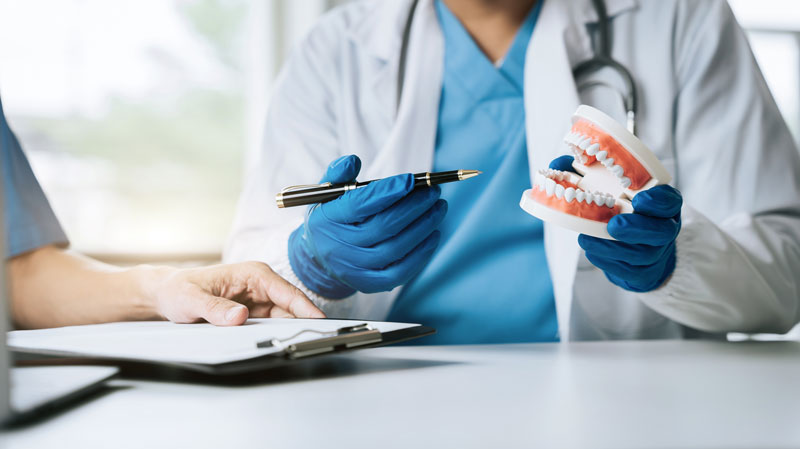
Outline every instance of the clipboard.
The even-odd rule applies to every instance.
[[[436,333],[435,329],[417,324],[350,320],[320,319],[311,320],[293,319],[255,319],[242,326],[222,328],[206,324],[178,324],[163,322],[117,323],[26,331],[13,331],[8,333],[8,346],[11,351],[22,354],[34,354],[60,358],[76,358],[108,364],[130,362],[170,366],[213,375],[236,375],[295,363],[305,359],[398,343]],[[220,347],[209,349],[207,354],[199,353],[207,346],[212,346],[219,341],[223,342]],[[279,329],[283,334],[276,336],[270,335],[270,329]],[[226,353],[225,342],[230,342],[230,354]],[[187,354],[180,353],[185,346]]]

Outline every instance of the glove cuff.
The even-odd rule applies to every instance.
[[[341,299],[350,296],[356,292],[356,290],[331,277],[327,272],[315,259],[309,250],[303,237],[304,227],[302,224],[290,235],[288,242],[288,253],[290,266],[297,277],[309,290],[321,296],[331,299]]]

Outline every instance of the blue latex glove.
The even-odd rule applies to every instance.
[[[610,220],[607,227],[608,233],[618,241],[597,238],[582,234],[578,238],[579,245],[584,249],[587,259],[594,265],[602,270],[611,282],[629,291],[642,292],[650,291],[662,286],[675,269],[675,241],[681,229],[680,211],[682,204],[682,196],[678,190],[668,185],[659,185],[637,194],[632,201],[634,213],[617,215]],[[572,171],[572,156],[563,156],[551,161],[550,168],[565,171]]]
[[[351,191],[332,201],[311,207],[305,223],[292,233],[289,240],[289,259],[294,272],[305,285],[316,293],[329,298],[343,298],[357,291],[368,293],[387,291],[406,283],[420,271],[432,256],[441,236],[436,229],[444,218],[447,210],[447,203],[440,198],[441,191],[438,186],[414,190],[414,179],[412,174],[403,174],[374,182],[365,187]],[[360,170],[361,162],[357,156],[351,155],[336,159],[328,168],[322,182],[342,183],[354,181]]]

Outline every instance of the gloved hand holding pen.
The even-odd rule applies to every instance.
[[[403,174],[376,181],[365,187],[351,191],[332,201],[311,207],[304,224],[292,233],[289,240],[289,260],[296,275],[309,289],[322,296],[335,299],[351,295],[357,291],[371,293],[390,290],[407,282],[420,271],[431,257],[439,242],[440,234],[436,229],[442,221],[447,211],[447,203],[440,198],[440,187],[414,189],[414,175]],[[328,168],[322,182],[342,183],[354,181],[360,170],[361,162],[356,155],[348,155],[335,160]]]
[[[601,269],[612,283],[626,290],[637,292],[645,292],[657,289],[665,283],[675,269],[676,257],[675,241],[681,229],[680,213],[682,204],[682,196],[678,190],[668,185],[658,185],[633,196],[632,203],[635,213],[615,215],[607,224],[608,233],[617,240],[607,240],[581,234],[578,239],[579,244],[592,264]],[[575,171],[572,167],[573,156],[562,156],[552,161],[549,168],[565,171]]]

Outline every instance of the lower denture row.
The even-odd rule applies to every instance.
[[[576,197],[571,201],[567,199],[570,194],[566,193],[569,189],[564,189],[564,194],[559,199],[554,187],[552,195],[547,193],[546,187],[539,185],[535,185],[531,191],[530,195],[536,202],[555,210],[577,217],[596,221],[608,223],[610,219],[619,213],[620,209],[619,204],[609,208],[606,204],[598,205],[592,199],[592,202],[584,202],[587,198],[586,193],[578,189],[574,189]],[[578,201],[578,193],[582,193],[584,197],[582,201]]]
[[[563,198],[568,204],[576,200],[580,202],[613,208],[617,202],[611,195],[600,192],[585,192],[564,178],[564,173],[553,170],[539,172],[544,176],[537,177],[534,188],[539,190],[545,192],[547,196],[554,196],[559,199]]]

